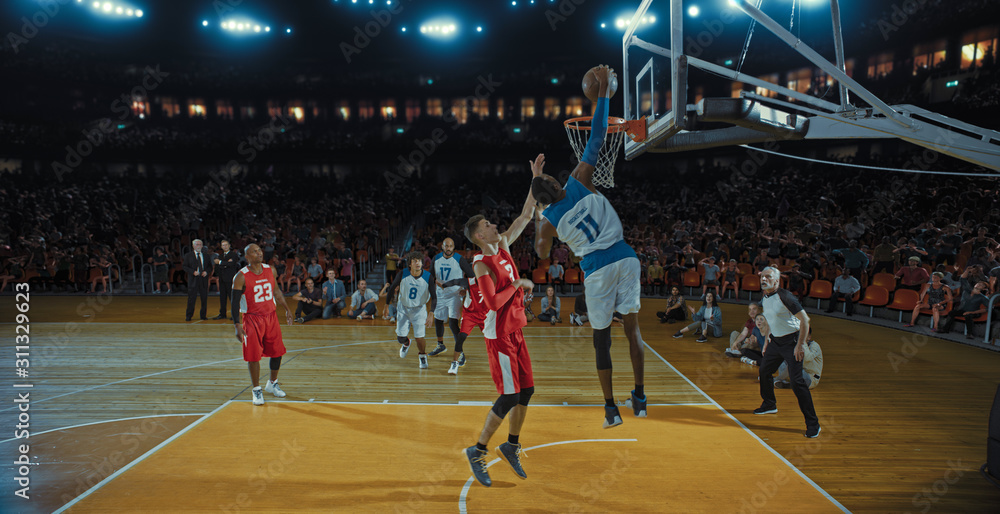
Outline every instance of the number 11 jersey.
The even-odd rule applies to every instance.
[[[585,257],[592,252],[608,249],[623,239],[623,229],[619,216],[604,195],[592,192],[571,176],[565,186],[566,196],[561,200],[548,206],[543,212],[543,216],[556,228],[559,239],[567,244],[576,256]]]

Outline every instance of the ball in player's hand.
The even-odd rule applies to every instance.
[[[582,82],[582,88],[586,97],[593,102],[597,101],[600,94],[600,84],[597,77],[597,71],[600,66],[595,66],[589,70],[584,76]],[[617,90],[618,84],[617,78],[615,74],[609,70],[610,79],[609,82],[609,97],[613,97]]]

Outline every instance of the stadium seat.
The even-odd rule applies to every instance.
[[[818,279],[812,281],[809,288],[808,297],[817,299],[817,308],[820,308],[822,299],[831,299],[833,292],[833,285],[827,280]]]
[[[701,281],[702,277],[699,273],[689,270],[684,273],[683,278],[683,287],[689,287],[689,294],[693,295],[693,289],[701,286]]]
[[[742,277],[741,286],[741,290],[748,291],[749,298],[752,302],[752,293],[761,291],[760,279],[758,275],[750,273],[751,274],[746,274]]]
[[[355,253],[355,258],[356,264],[360,265],[368,263],[368,252],[365,250],[357,250]]]
[[[870,307],[870,312],[869,316],[873,318],[874,307],[885,307],[889,302],[889,292],[883,287],[873,285],[865,289],[864,298],[859,303]]]
[[[745,276],[746,275],[750,275],[754,274],[753,268],[750,264],[746,263],[738,263],[737,268],[740,274]]]
[[[987,322],[987,311],[982,314],[972,321],[976,322]],[[955,318],[957,322],[962,322],[964,327],[965,317],[960,315]],[[963,331],[968,336],[968,332],[967,328],[964,328]]]
[[[547,273],[548,269],[539,267],[532,271],[532,280],[536,286],[542,286],[548,283],[548,275]],[[540,289],[543,291],[545,289]]]
[[[886,289],[887,292],[892,293],[896,288],[896,279],[894,275],[887,273],[881,272],[876,274],[872,277],[871,286],[877,286]]]
[[[542,259],[538,261],[537,268],[546,270],[546,273],[551,263],[551,259],[549,258],[545,258],[547,259]]]
[[[907,289],[902,289],[895,291],[892,301],[887,307],[887,308],[900,311],[898,321],[902,321],[903,312],[911,312],[917,304],[919,300],[919,294],[915,291]]]
[[[577,285],[581,283],[581,273],[579,269],[575,268],[565,270],[564,277],[565,284],[570,285],[570,292],[574,292],[574,285]]]

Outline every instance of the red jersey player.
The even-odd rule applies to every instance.
[[[263,393],[259,384],[260,360],[264,355],[270,358],[270,378],[263,390],[279,398],[287,396],[277,383],[278,373],[282,356],[286,353],[276,312],[276,301],[281,303],[285,309],[288,324],[293,325],[292,314],[280,289],[276,284],[274,275],[270,266],[263,264],[263,252],[257,244],[249,244],[244,251],[248,264],[234,277],[232,297],[232,314],[235,325],[237,339],[243,346],[243,359],[247,361],[252,383],[253,405],[260,405],[264,404]]]
[[[474,327],[479,327],[480,331],[484,331],[484,322],[489,309],[485,305],[481,292],[474,276],[468,279],[466,295],[463,304],[461,328],[456,338],[456,344],[452,362],[449,369],[448,374],[457,375],[459,367],[464,366],[466,362],[463,349],[464,342]],[[482,259],[482,254],[475,254],[474,262]]]
[[[527,405],[534,391],[530,359],[521,329],[526,325],[523,302],[524,296],[523,288],[533,288],[531,280],[519,278],[508,246],[517,239],[533,216],[534,200],[529,192],[521,214],[504,234],[500,234],[496,224],[491,223],[481,214],[472,217],[465,225],[465,236],[481,249],[482,255],[476,257],[473,267],[484,304],[488,310],[483,326],[492,378],[500,395],[488,415],[477,444],[466,449],[465,453],[475,478],[483,485],[489,487],[492,483],[487,471],[487,444],[507,414],[511,413],[508,441],[496,448],[497,454],[510,465],[518,478],[525,479],[526,475],[520,463],[521,446],[519,442],[519,433],[525,418]],[[531,165],[534,176],[541,173],[544,157],[540,155]]]

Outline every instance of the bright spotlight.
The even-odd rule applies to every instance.
[[[254,28],[254,32],[258,33],[261,32],[261,27],[259,25],[255,25]]]
[[[108,2],[105,2],[102,6],[103,11],[106,12],[110,12],[112,9],[112,4]]]
[[[600,25],[602,29],[606,28],[606,24],[605,23],[601,23],[601,25]]]
[[[512,0],[511,4],[512,6],[516,6],[517,4],[516,0]]]
[[[207,27],[209,23],[207,20],[203,20],[202,22],[202,26]]]
[[[482,30],[483,30],[481,26],[477,26],[477,32],[482,32]]]
[[[420,29],[421,33],[426,33],[427,31],[427,27],[422,25]]]
[[[626,25],[626,23],[624,19],[619,18],[619,19],[616,20],[616,27],[620,28],[624,28]]]
[[[406,28],[405,26],[401,28],[402,33],[403,32],[406,32]]]
[[[268,26],[265,27],[265,32],[270,32],[271,28]]]
[[[369,0],[369,4],[373,4],[374,2],[374,0]]]
[[[140,18],[143,17],[143,11],[139,9],[138,8],[135,12],[135,16]]]
[[[292,30],[291,28],[286,28],[286,32],[287,34],[291,34]]]
[[[100,2],[95,1],[93,4],[93,8],[95,9],[99,9],[101,5]]]
[[[689,7],[688,11],[687,11],[689,16],[694,17],[698,17],[700,13],[700,9],[697,5],[693,5]]]
[[[736,6],[738,5],[738,1],[736,0],[728,0],[728,4],[732,6]]]
[[[121,6],[117,6],[115,10],[116,14],[120,14],[119,15],[123,14],[124,10]]]
[[[649,22],[651,23],[655,23],[656,21],[656,17],[651,15],[649,18]]]

